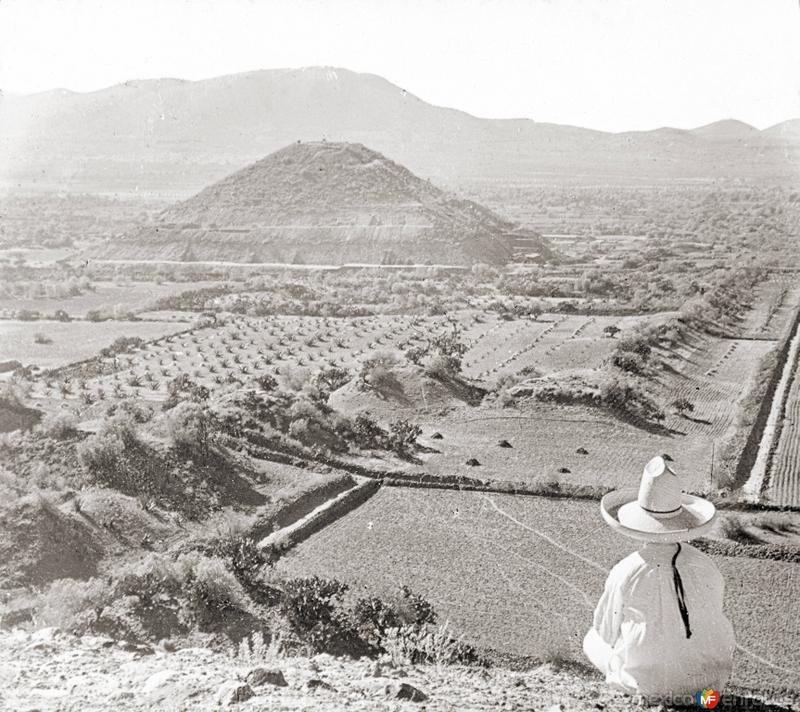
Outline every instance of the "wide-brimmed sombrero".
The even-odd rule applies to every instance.
[[[626,488],[611,492],[603,497],[600,504],[603,517],[614,530],[626,536],[641,540],[666,543],[691,540],[704,535],[712,528],[716,512],[714,505],[708,500],[681,492],[680,477],[672,470],[664,458],[659,456],[652,459],[645,467],[639,488]]]

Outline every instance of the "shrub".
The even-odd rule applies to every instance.
[[[370,414],[366,412],[362,412],[357,415],[352,424],[352,429],[354,437],[358,446],[365,449],[376,448],[381,447],[387,434]]]
[[[255,379],[257,383],[263,391],[268,392],[274,391],[278,386],[278,381],[272,376],[268,374],[263,374]]]
[[[390,423],[387,441],[388,447],[397,453],[403,455],[408,453],[413,450],[416,445],[417,438],[422,434],[422,430],[420,426],[411,423],[405,419],[399,419]]]
[[[353,621],[361,637],[375,647],[380,647],[389,629],[398,627],[401,622],[396,610],[377,597],[362,598],[357,601],[352,612]]]
[[[105,420],[100,431],[78,445],[78,456],[83,466],[101,481],[107,484],[113,483],[125,460],[125,452],[138,443],[138,435],[134,424],[129,415],[121,413]]]
[[[53,341],[50,337],[45,334],[41,332],[37,332],[34,336],[34,340],[36,344],[44,345],[48,345],[53,343]]]
[[[424,626],[406,625],[389,629],[382,641],[382,646],[394,664],[398,666],[425,663],[439,666],[449,664],[475,664],[478,660],[477,650],[463,642],[463,638],[455,638],[450,634],[449,623],[445,623],[433,629]]]
[[[231,571],[237,580],[248,594],[256,598],[265,592],[266,587],[261,576],[262,569],[266,563],[266,559],[254,540],[245,536],[226,536],[213,541],[208,547],[208,554],[226,561]]]
[[[349,588],[346,584],[333,580],[326,580],[316,576],[308,578],[296,578],[285,582],[281,604],[281,610],[299,638],[316,651],[358,656],[369,652],[369,645],[361,639],[341,606],[343,597]]]
[[[116,413],[127,414],[136,423],[144,424],[150,421],[154,414],[152,407],[130,398],[126,398],[118,403],[114,403],[107,408],[106,414],[113,417]]]
[[[372,388],[380,392],[381,391],[391,387],[396,381],[392,368],[396,365],[397,360],[393,353],[385,352],[377,352],[362,363],[358,378],[362,387]]]
[[[58,412],[46,415],[36,429],[41,434],[45,436],[60,440],[70,438],[76,434],[78,421],[77,417],[71,413]]]
[[[103,357],[108,357],[119,354],[129,353],[142,346],[144,342],[142,338],[135,336],[130,337],[122,336],[116,339],[110,346],[102,348],[99,353]]]
[[[331,367],[322,370],[314,376],[314,384],[323,392],[328,394],[340,388],[349,383],[352,377],[351,373],[346,369],[338,367]]]
[[[618,351],[612,355],[612,364],[616,367],[623,371],[637,375],[642,374],[646,371],[646,366],[645,359],[639,354],[634,352]]]
[[[178,565],[184,567],[185,590],[188,595],[186,611],[201,629],[217,622],[220,615],[233,611],[246,611],[250,606],[248,598],[241,584],[220,559],[186,555],[178,559]]]
[[[208,456],[211,433],[211,417],[208,410],[200,404],[195,402],[182,402],[170,411],[166,419],[167,431],[173,444],[176,449],[190,455],[197,455],[204,459]]]
[[[684,397],[676,399],[672,401],[670,405],[677,413],[682,415],[694,411],[694,404],[688,399]]]
[[[113,597],[110,589],[102,580],[94,578],[87,581],[78,581],[71,579],[60,579],[53,582],[38,598],[36,605],[35,623],[37,627],[56,626],[68,631],[83,632],[91,627],[96,621],[100,613]]]
[[[178,403],[184,400],[189,400],[200,403],[207,401],[210,395],[208,388],[193,381],[189,377],[186,373],[182,373],[167,384],[168,393],[168,397],[162,406],[165,411],[175,407]]]

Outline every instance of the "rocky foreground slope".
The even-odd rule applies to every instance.
[[[24,712],[55,710],[62,712],[118,709],[133,711],[236,709],[282,711],[311,709],[321,712],[340,710],[425,710],[430,711],[511,710],[545,712],[617,712],[634,709],[673,709],[663,705],[654,706],[609,690],[597,676],[546,664],[519,673],[508,669],[449,666],[395,666],[388,662],[340,659],[324,654],[310,658],[284,657],[245,660],[203,647],[191,647],[173,651],[163,644],[159,647],[138,646],[94,636],[74,637],[51,627],[34,632],[0,632],[0,709]],[[791,704],[769,704],[755,698],[726,697],[718,709],[744,709],[774,712],[795,709]]]

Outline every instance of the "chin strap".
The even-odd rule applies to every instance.
[[[685,600],[685,594],[682,580],[677,568],[676,563],[677,558],[681,551],[681,544],[678,542],[676,551],[672,558],[672,562],[673,577],[680,614],[684,625],[687,639],[691,637],[691,632],[688,611]]]

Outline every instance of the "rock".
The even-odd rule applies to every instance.
[[[116,644],[118,648],[126,652],[134,653],[140,655],[153,655],[155,651],[151,646],[144,644],[138,644],[127,641],[120,641]]]
[[[316,690],[321,689],[331,691],[336,691],[334,687],[327,682],[317,678],[313,678],[307,681],[307,687],[312,690]]]
[[[370,668],[369,673],[370,677],[382,677],[384,674],[383,668],[380,663],[376,661]]]
[[[228,706],[243,702],[253,697],[255,693],[248,684],[237,681],[226,681],[219,689],[216,696],[216,700],[219,705]]]
[[[27,608],[22,608],[10,611],[10,612],[0,615],[0,628],[10,630],[22,624],[30,622],[33,618],[35,611],[35,607],[31,607]]]
[[[432,440],[433,439],[437,439],[438,440],[443,439],[443,435],[437,431],[430,436]]]
[[[564,474],[568,474],[571,472],[568,468],[564,467],[560,467],[558,470],[558,472]]]
[[[111,648],[115,645],[115,641],[110,638],[102,636],[83,635],[80,639],[82,644],[91,649]]]
[[[245,677],[246,682],[251,686],[256,687],[267,684],[279,687],[286,687],[288,684],[283,673],[280,669],[268,669],[261,667],[257,667],[250,670]]]
[[[386,686],[386,696],[398,700],[405,700],[413,702],[423,702],[427,700],[428,696],[420,690],[407,682],[399,682],[401,683],[391,684]]]
[[[468,466],[480,466],[480,462],[475,458],[470,458],[464,463]]]
[[[143,690],[146,692],[151,692],[161,687],[177,674],[175,670],[165,669],[167,670],[162,670],[151,675],[143,682]]]
[[[61,636],[61,630],[57,627],[46,627],[32,633],[30,636],[30,643],[50,643],[60,636]]]
[[[577,454],[584,455],[589,455],[588,450],[582,447],[579,447],[576,451]]]

